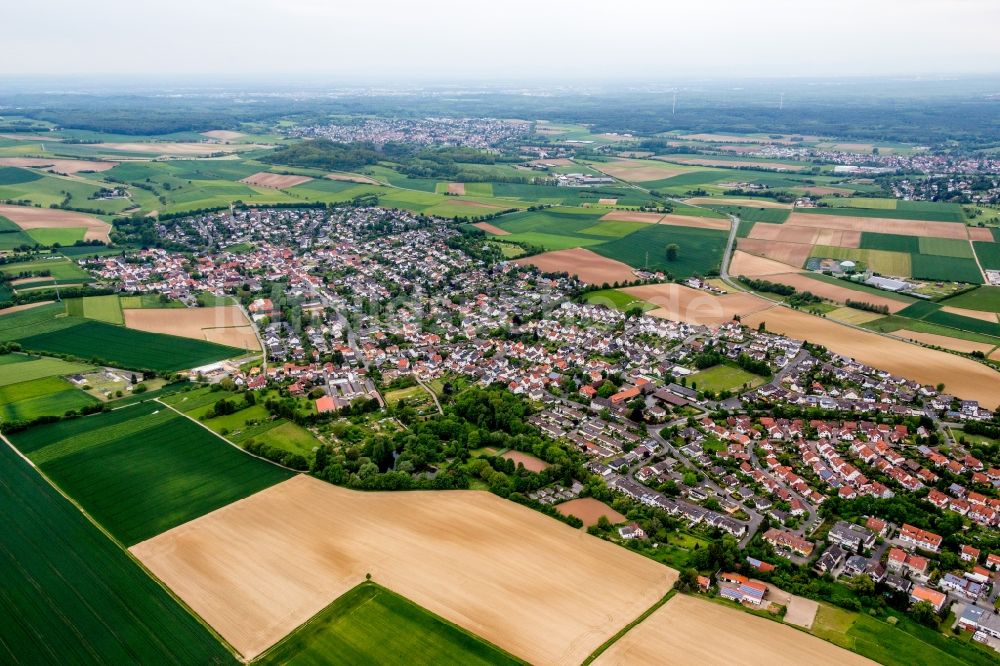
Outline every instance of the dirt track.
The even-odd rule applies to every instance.
[[[858,666],[876,663],[810,635],[779,623],[699,598],[677,595],[611,646],[595,661],[595,665],[668,665],[730,666],[734,664],[778,666]]]
[[[530,662],[541,664],[579,664],[588,654],[664,595],[678,576],[674,570],[490,493],[471,491],[360,492],[343,489],[303,474],[130,548],[134,554],[246,658],[256,656],[370,574],[376,582]]]

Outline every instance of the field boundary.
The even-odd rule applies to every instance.
[[[588,666],[615,643],[664,605],[679,592],[675,589],[670,589],[662,598],[656,602],[633,621],[626,625],[609,639],[595,650],[582,662],[581,666]]]
[[[363,587],[370,586],[378,588],[403,599],[417,607],[435,619],[464,634],[488,646],[505,655],[513,661],[529,666],[528,662],[514,655],[503,648],[427,609],[400,593],[376,582],[369,577],[348,590],[332,601],[263,652],[245,663],[256,664],[265,660],[269,654],[273,653],[281,646],[294,638],[297,633],[306,627],[344,597]]]
[[[296,475],[300,475],[302,471],[287,467],[279,463],[269,459],[252,453],[248,451],[214,431],[203,423],[176,409],[170,405],[161,401],[158,397],[152,399],[153,402],[157,402],[165,408],[193,422],[224,442],[244,454],[268,463],[291,472]]]
[[[63,491],[59,486],[12,443],[4,434],[0,432],[0,440],[22,459],[57,493],[71,505],[92,525],[106,538],[128,557],[140,570],[160,587],[183,609],[201,625],[222,645],[227,649],[238,662],[245,663],[243,658],[230,643],[226,640],[210,625],[135,556],[116,538],[98,522],[77,502]],[[128,405],[120,408],[130,407],[135,405]]]

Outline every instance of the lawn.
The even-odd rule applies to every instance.
[[[4,385],[0,389],[0,422],[28,421],[43,416],[61,416],[68,411],[98,403],[98,399],[78,389],[60,377],[49,376],[37,379]]]
[[[0,505],[4,506],[0,545],[0,571],[4,571],[0,594],[0,606],[9,611],[0,626],[0,660],[6,664],[147,663],[180,664],[233,664],[237,662],[221,643],[194,617],[115,544],[104,535],[8,447],[0,443],[0,463],[5,471],[0,485]]]
[[[634,307],[639,307],[644,311],[654,309],[658,306],[636,298],[624,292],[613,289],[605,289],[586,293],[584,298],[587,303],[603,305],[617,309],[624,312]]]
[[[47,247],[57,244],[61,246],[72,246],[78,241],[83,241],[87,230],[84,226],[79,228],[45,228],[33,229],[25,233],[38,244]]]
[[[56,354],[65,354],[103,364],[132,369],[152,370],[158,372],[171,372],[198,367],[243,354],[241,350],[200,340],[140,331],[91,320],[74,317],[53,320],[61,325],[56,330],[40,331],[35,335],[33,326],[23,326],[16,330],[4,330],[4,322],[0,317],[0,339],[16,340],[27,350]]]
[[[307,429],[293,422],[282,419],[275,419],[256,426],[247,427],[238,436],[231,438],[236,442],[244,446],[251,441],[265,444],[269,446],[300,455],[308,459],[312,457],[315,448],[321,445],[320,441]]]
[[[290,472],[246,455],[197,424],[156,402],[147,402],[119,410],[38,427],[11,435],[12,442],[47,474],[52,480],[120,541],[130,546],[289,478]]]
[[[487,642],[418,606],[403,597],[373,583],[364,583],[346,593],[254,662],[260,664],[396,664],[411,666],[439,664],[461,664],[465,666],[496,664],[520,664],[524,663]]]
[[[13,263],[0,266],[0,271],[14,278],[22,275],[26,277],[48,272],[53,279],[71,280],[79,282],[86,282],[91,280],[90,275],[69,259],[60,256],[47,259],[39,259],[34,261]]]
[[[41,358],[18,354],[0,355],[0,366],[4,366],[0,374],[0,387],[21,382],[53,376],[62,376],[88,372],[94,368],[90,365],[66,361],[52,358]]]
[[[419,385],[386,392],[384,396],[386,403],[390,406],[394,406],[404,399],[412,403],[415,400],[419,402],[429,401],[431,396]]]
[[[894,626],[882,620],[863,614],[851,612],[821,603],[811,631],[815,635],[888,666],[951,666],[987,664],[996,664],[995,659],[987,649],[961,641],[933,629],[919,625],[905,617],[897,616],[898,623]]]
[[[942,304],[961,308],[982,311],[1000,313],[1000,287],[994,286],[982,286],[971,291],[965,292],[954,297],[946,299]]]
[[[498,248],[505,259],[511,259],[519,257],[525,254],[525,250],[515,244],[496,241],[493,241],[489,244]]]
[[[699,372],[689,377],[689,383],[694,389],[695,385],[698,390],[718,392],[725,390],[738,390],[748,383],[752,388],[764,383],[767,379],[745,371],[740,367],[725,365],[717,365]]]

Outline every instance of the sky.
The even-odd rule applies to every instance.
[[[489,3],[472,0],[377,0],[373,2],[322,0],[38,0],[5,3],[1,22],[4,45],[0,76],[113,75],[322,79],[331,81],[554,80],[667,80],[688,77],[808,77],[893,75],[992,74],[1000,72],[1000,0],[533,0],[501,0]]]

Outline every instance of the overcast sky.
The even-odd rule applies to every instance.
[[[690,76],[806,76],[969,73],[997,73],[1000,69],[1000,0],[499,0],[491,3],[473,0],[349,0],[36,0],[5,3],[0,15],[3,41],[0,75],[70,74],[215,75],[371,80],[552,79],[593,80],[615,78],[666,80]]]

